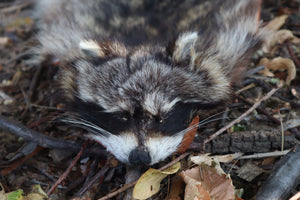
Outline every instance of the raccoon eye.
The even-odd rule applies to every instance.
[[[164,122],[163,119],[159,119],[159,123],[163,123]]]

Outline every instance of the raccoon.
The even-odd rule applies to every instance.
[[[230,84],[233,77],[239,73],[239,67],[246,65],[251,55],[259,46],[266,34],[259,27],[260,0],[217,0],[213,1],[201,0],[168,0],[164,1],[152,0],[90,0],[86,1],[76,0],[38,0],[35,14],[38,29],[37,38],[40,44],[36,49],[37,59],[51,57],[59,60],[60,71],[59,82],[66,98],[66,103],[71,111],[78,115],[68,122],[86,128],[89,132],[88,137],[99,142],[120,161],[132,165],[152,165],[165,159],[178,150],[189,125],[195,117],[223,104],[230,98],[231,90]]]

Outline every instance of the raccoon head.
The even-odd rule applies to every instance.
[[[146,45],[135,47],[127,47],[122,43],[114,41],[105,41],[83,40],[79,45],[85,55],[72,62],[71,66],[62,71],[62,87],[64,88],[73,110],[80,114],[81,119],[73,123],[86,127],[91,132],[90,137],[104,145],[116,158],[125,163],[133,164],[155,164],[177,151],[189,125],[195,116],[202,113],[206,110],[220,105],[230,97],[230,78],[236,67],[243,64],[259,43],[263,34],[258,31],[257,15],[258,7],[256,12],[229,12],[225,10],[212,20],[212,25],[205,30],[182,33],[166,47]],[[238,16],[243,13],[243,17]]]

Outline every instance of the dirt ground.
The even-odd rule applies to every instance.
[[[48,192],[57,180],[70,167],[70,172],[52,193],[49,199],[69,199],[75,196],[80,196],[87,190],[82,199],[97,199],[124,186],[126,170],[126,166],[110,157],[101,145],[87,140],[84,136],[85,131],[81,129],[72,127],[62,122],[65,105],[61,103],[57,85],[57,66],[48,64],[34,65],[30,64],[30,48],[35,45],[34,36],[35,36],[34,21],[31,17],[32,5],[29,1],[13,1],[5,0],[0,2],[0,115],[13,120],[24,126],[22,132],[26,132],[26,128],[47,136],[33,135],[24,138],[12,133],[15,128],[10,129],[0,124],[0,186],[3,194],[22,189],[25,195],[33,191],[33,185],[40,185],[43,191]],[[269,44],[264,44],[264,48],[255,53],[247,69],[248,73],[240,85],[233,86],[234,90],[231,102],[215,113],[219,113],[208,123],[199,128],[198,134],[189,149],[190,153],[194,155],[205,152],[225,155],[242,151],[245,155],[255,155],[251,158],[236,160],[221,165],[224,171],[230,174],[235,188],[243,188],[243,194],[242,199],[253,199],[264,182],[269,176],[272,170],[281,157],[275,155],[258,158],[254,156],[260,153],[264,153],[292,149],[300,142],[300,81],[299,77],[300,65],[300,0],[265,0],[263,4],[261,16],[264,26],[279,16],[287,16],[277,30],[277,37],[270,37]],[[210,141],[206,140],[214,133],[240,116],[280,83],[284,85],[277,92],[265,101],[261,102],[257,108],[238,123]],[[161,189],[154,199],[168,199],[170,178],[162,182]],[[184,170],[194,166],[184,157],[181,161]],[[300,190],[295,183],[291,194],[287,194],[285,200]],[[158,168],[173,160],[175,156],[153,167]],[[125,193],[121,193],[111,199],[121,199]],[[95,181],[94,185],[88,185],[94,177]],[[241,173],[241,169],[246,170],[246,176]],[[84,147],[82,155],[77,154]],[[288,59],[277,61],[279,57]],[[50,143],[51,138],[58,139]],[[72,164],[76,157],[80,159]],[[276,60],[272,64],[270,60]],[[275,23],[280,24],[277,19]]]

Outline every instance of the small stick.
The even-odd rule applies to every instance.
[[[36,143],[40,146],[44,147],[45,148],[64,149],[68,149],[69,151],[78,152],[81,148],[81,144],[78,143],[73,141],[60,139],[46,135],[33,130],[14,120],[0,115],[0,128],[22,138],[26,141],[28,141]],[[104,149],[99,149],[99,147],[91,147],[86,150],[86,153],[89,153],[94,154],[103,158],[109,156],[108,152]]]
[[[279,125],[281,124],[280,120],[277,119],[271,115],[265,110],[260,108],[256,108],[257,111],[263,114],[273,121],[275,123]],[[247,100],[240,96],[235,94],[234,96],[238,99],[242,101],[248,105],[252,106],[252,104]]]
[[[72,141],[64,140],[57,139],[47,135],[38,132],[30,129],[18,122],[14,120],[5,117],[1,115],[0,116],[0,128],[1,128],[18,136],[24,138],[25,141],[29,141],[34,142],[41,146],[45,148],[51,148],[68,149],[74,151],[79,151],[81,146],[77,143]]]
[[[77,162],[83,153],[85,148],[86,148],[87,142],[81,147],[81,149],[74,159],[71,163],[67,169],[60,177],[56,182],[50,189],[47,193],[47,194],[49,197],[52,193],[57,187],[67,176],[71,171],[74,166]]]
[[[236,158],[240,160],[243,159],[257,159],[269,157],[274,157],[286,155],[290,150],[285,150],[283,151],[270,152],[266,153],[259,153],[251,155],[247,155]]]
[[[282,135],[281,140],[281,151],[285,150],[284,149],[284,129],[283,125],[282,118],[280,111],[280,109],[278,112],[280,117],[280,121],[281,125],[280,123],[281,127],[281,137]]]
[[[292,58],[294,62],[298,68],[299,70],[300,68],[300,61],[299,60],[295,55],[289,44],[290,43],[287,43],[287,47],[288,51]]]
[[[106,163],[96,175],[92,177],[92,179],[88,181],[86,185],[84,185],[84,187],[75,195],[80,197],[83,196],[86,191],[99,179],[108,171],[109,167],[110,160],[109,159]]]
[[[209,137],[208,139],[204,140],[203,145],[204,145],[209,142],[222,133],[233,126],[234,124],[238,123],[244,118],[257,108],[261,103],[271,97],[279,88],[278,86],[278,88],[274,88],[266,95],[257,102],[250,108],[239,117],[238,118],[234,120],[226,126],[222,128]]]
[[[135,181],[134,181],[130,183],[126,184],[121,188],[114,192],[110,193],[107,195],[97,200],[107,200],[123,192],[132,187],[136,184],[138,180],[137,180]],[[190,154],[189,152],[186,152],[182,154],[178,157],[169,163],[164,166],[160,168],[159,169],[159,170],[163,170],[166,169],[171,166],[177,162]]]

